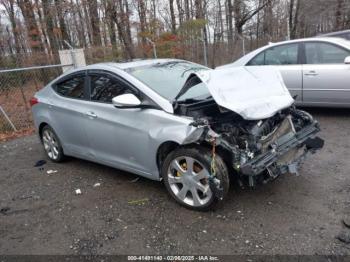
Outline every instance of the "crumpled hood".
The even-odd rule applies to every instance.
[[[284,83],[280,73],[274,66],[254,67],[240,67],[201,71],[194,73],[207,87],[212,96],[218,105],[225,108],[233,111],[237,113],[247,120],[256,120],[265,119],[273,116],[279,111],[292,105],[294,101]]]

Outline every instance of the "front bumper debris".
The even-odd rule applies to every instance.
[[[314,153],[317,150],[322,148],[325,142],[320,138],[314,135],[320,131],[319,124],[315,121],[308,126],[296,133],[290,132],[284,135],[271,144],[268,151],[257,156],[243,164],[240,168],[241,175],[256,176],[266,170],[274,176],[289,172],[290,173],[297,174],[298,168],[308,152]],[[293,150],[298,151],[295,155],[295,158],[286,163],[282,163],[280,160]]]

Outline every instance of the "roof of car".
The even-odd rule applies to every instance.
[[[136,60],[124,62],[112,62],[100,63],[100,65],[104,65],[109,66],[116,67],[120,69],[125,69],[134,67],[145,66],[154,64],[158,64],[170,62],[175,61],[183,61],[185,60],[173,59],[138,59]]]
[[[326,34],[321,34],[318,36],[331,36],[336,35],[343,34],[345,33],[350,34],[350,29],[345,30],[340,31],[325,33]]]
[[[261,47],[243,56],[234,62],[233,63],[217,67],[218,68],[222,68],[234,66],[243,66],[247,63],[254,57],[261,52],[271,47],[278,46],[285,44],[304,42],[309,42],[318,41],[331,43],[342,46],[350,50],[350,41],[345,40],[345,39],[333,37],[327,37],[323,36],[325,37],[319,37],[305,38],[292,40],[282,41],[283,42],[270,43],[267,45]]]
[[[192,63],[191,62],[183,60],[177,59],[140,59],[136,60],[123,62],[106,62],[98,63],[80,67],[78,68],[67,70],[61,77],[72,73],[77,72],[84,70],[102,70],[124,70],[130,68],[144,66],[155,64],[159,64],[177,61],[182,62],[180,61]]]
[[[318,41],[322,41],[338,44],[344,45],[342,44],[349,45],[350,45],[350,42],[346,40],[341,38],[331,37],[325,37],[327,36],[321,37],[322,36],[318,37],[306,38],[290,40],[280,42],[272,43],[271,43],[267,46],[282,45],[280,44],[295,43],[301,42]]]

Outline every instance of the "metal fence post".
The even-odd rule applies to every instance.
[[[17,132],[17,129],[16,128],[6,113],[0,105],[0,110],[10,125],[15,132]]]

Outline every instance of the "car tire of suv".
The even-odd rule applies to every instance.
[[[46,154],[52,162],[61,162],[65,159],[65,155],[64,155],[62,146],[58,137],[54,130],[48,125],[47,125],[42,129],[41,134],[41,140],[43,144]]]
[[[202,177],[202,169],[208,175],[211,169],[212,155],[210,150],[206,148],[198,146],[193,147],[180,147],[169,154],[165,159],[162,166],[161,171],[165,186],[170,194],[178,203],[187,208],[199,211],[206,211],[216,209],[220,202],[218,196],[210,189],[208,177],[200,180],[201,185],[197,188],[198,184],[197,183],[199,178],[194,179],[199,173]],[[229,189],[229,178],[228,169],[222,158],[216,153],[215,160],[215,168],[216,172],[215,176],[220,182],[220,186],[222,190],[221,200],[223,200]],[[187,162],[193,163],[192,168],[193,172],[187,172]],[[196,194],[196,204],[192,194]],[[182,190],[187,191],[186,193],[182,193]],[[180,164],[181,169],[179,173],[179,165]],[[177,179],[182,179],[180,183]],[[201,189],[205,189],[205,194]],[[186,165],[186,169],[182,169]],[[210,192],[208,192],[208,187]]]

